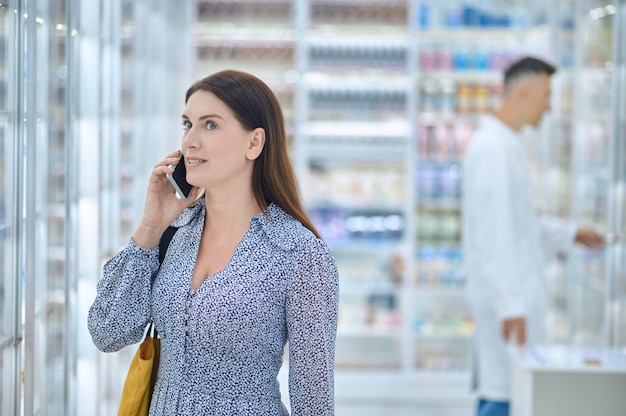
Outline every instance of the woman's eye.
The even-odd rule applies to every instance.
[[[186,121],[182,123],[183,130],[187,130],[191,129],[192,125],[190,122]]]
[[[216,128],[217,127],[216,123],[212,122],[213,121],[208,121],[206,124],[206,129],[208,130],[212,130]]]

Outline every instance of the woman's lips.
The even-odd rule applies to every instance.
[[[203,159],[193,158],[186,158],[187,165],[192,166],[200,164],[205,162],[207,161]]]

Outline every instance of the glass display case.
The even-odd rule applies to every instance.
[[[612,101],[612,110],[614,115],[612,133],[615,138],[611,151],[614,156],[613,169],[615,177],[610,202],[610,215],[612,223],[611,239],[614,244],[612,250],[613,262],[616,266],[614,286],[615,292],[611,337],[612,343],[616,346],[622,347],[626,346],[626,207],[626,71],[626,1],[622,0],[615,3],[616,11],[613,31],[614,40],[612,66],[614,75],[612,89],[614,95]]]
[[[624,112],[624,93],[623,76],[624,66],[623,1],[607,4],[601,1],[585,0],[572,3],[576,13],[574,17],[576,49],[574,55],[573,82],[572,139],[573,146],[571,211],[573,217],[582,225],[593,226],[605,234],[609,243],[600,253],[578,248],[568,262],[568,315],[570,331],[570,342],[576,345],[612,346],[616,343],[615,333],[618,329],[616,318],[622,304],[617,283],[623,275],[623,266],[619,264],[624,242],[622,217],[624,208],[623,189],[624,185],[623,170],[625,156],[623,144],[626,139],[623,128]]]
[[[557,73],[553,76],[552,111],[544,117],[539,135],[527,141],[540,212],[571,219],[580,225],[594,228],[606,235],[608,245],[603,250],[593,251],[577,246],[567,255],[552,260],[548,268],[551,308],[547,316],[548,342],[565,345],[615,346],[623,342],[623,310],[619,286],[624,272],[620,260],[623,250],[623,200],[624,133],[623,129],[624,99],[623,69],[624,65],[623,1],[609,3],[583,0],[565,0],[555,3],[551,13],[547,14],[549,32],[549,60],[558,65]]]
[[[17,94],[15,88],[17,74],[9,70],[17,59],[15,48],[16,41],[12,34],[16,31],[17,19],[9,4],[0,5],[0,197],[0,383],[3,387],[0,393],[0,413],[9,415],[15,405],[14,400],[18,379],[14,369],[17,364],[18,356],[14,344],[19,335],[16,325],[15,296],[16,285],[14,277],[17,273],[17,265],[15,260],[17,239],[16,228],[17,221],[15,213],[16,208],[13,203],[15,192],[15,182],[13,174],[15,170],[15,144],[17,136],[15,106]]]

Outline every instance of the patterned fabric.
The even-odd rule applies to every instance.
[[[196,291],[189,289],[206,213],[204,201],[186,210],[172,225],[180,227],[173,238],[162,265],[158,271],[158,248],[144,250],[131,240],[128,246],[105,264],[103,277],[98,284],[96,298],[89,312],[88,325],[95,345],[102,351],[111,352],[140,341],[147,321],[153,319],[161,338],[161,364],[149,415],[233,415],[276,416],[289,414],[281,401],[277,378],[287,340],[289,357],[289,390],[292,415],[334,415],[334,354],[338,307],[338,276],[335,262],[327,245],[275,204],[251,219],[250,228],[239,244],[229,264],[221,271],[206,279]]]

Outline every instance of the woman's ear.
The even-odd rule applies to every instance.
[[[260,127],[253,130],[251,134],[248,146],[246,153],[246,157],[250,160],[254,160],[258,158],[262,151],[264,147],[265,141],[265,130]]]

